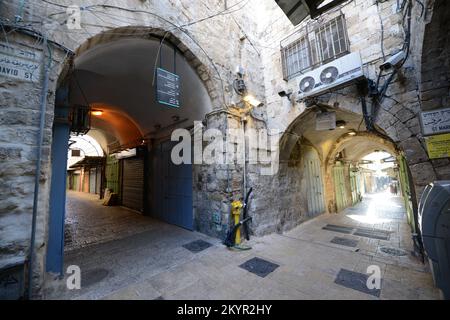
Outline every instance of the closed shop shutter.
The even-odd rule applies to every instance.
[[[94,194],[96,193],[96,169],[94,168],[92,169],[90,169],[89,182],[89,193]]]
[[[144,158],[128,158],[130,159],[123,159],[122,193],[122,205],[129,208],[136,210],[140,212],[144,212]]]

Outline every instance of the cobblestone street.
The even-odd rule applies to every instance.
[[[66,291],[62,280],[60,289],[48,290],[47,299],[66,299],[439,299],[438,291],[433,287],[432,279],[427,266],[422,264],[419,259],[411,255],[412,243],[401,198],[382,193],[368,196],[363,202],[337,215],[323,215],[307,222],[283,235],[275,234],[260,238],[253,238],[249,244],[254,248],[250,251],[238,252],[228,250],[217,240],[195,232],[191,232],[141,216],[120,207],[108,208],[101,207],[98,201],[85,199],[72,205],[79,210],[83,205],[90,210],[83,213],[88,216],[77,219],[82,231],[77,236],[112,233],[119,239],[110,241],[102,235],[102,243],[72,250],[66,254],[66,265],[79,265],[82,271],[82,289],[78,291]],[[382,274],[381,291],[377,294],[362,292],[337,283],[336,277],[343,271],[366,275],[368,266],[378,266]],[[279,267],[264,277],[250,273],[239,266],[255,257],[274,263]],[[182,246],[195,240],[203,240],[213,245],[199,253],[193,253]],[[326,225],[350,229],[348,234],[323,229]],[[380,230],[388,231],[389,240],[374,239],[382,234]],[[103,210],[111,210],[111,216],[106,220]],[[93,221],[83,226],[81,221]],[[134,234],[127,237],[127,231]],[[348,243],[341,239],[352,240]]]

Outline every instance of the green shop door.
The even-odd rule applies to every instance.
[[[337,212],[341,211],[349,206],[349,202],[346,195],[346,190],[345,167],[341,163],[337,163],[333,169],[333,174],[335,191],[336,199],[336,206]]]

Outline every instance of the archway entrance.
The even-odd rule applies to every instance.
[[[411,176],[402,151],[386,136],[366,131],[361,115],[339,109],[323,106],[306,110],[288,129],[281,141],[280,160],[291,164],[304,163],[296,170],[303,170],[294,192],[307,195],[303,202],[295,205],[297,214],[307,219],[324,213],[344,215],[348,218],[341,220],[349,224],[367,224],[366,229],[383,229],[382,221],[409,225],[408,237],[412,246],[421,252],[421,246],[417,232],[417,222],[414,205],[414,189],[411,183]],[[320,202],[313,202],[311,195],[323,188],[324,205],[320,207]],[[316,169],[310,170],[312,157]],[[315,179],[314,184],[303,182]],[[292,198],[300,198],[293,194]],[[386,203],[392,204],[391,209]],[[389,227],[388,223],[384,227]]]
[[[83,246],[114,240],[147,230],[154,230],[154,218],[190,230],[194,230],[193,195],[193,166],[187,163],[179,166],[172,165],[170,141],[172,131],[181,128],[190,130],[196,121],[201,121],[213,107],[206,87],[194,68],[175,44],[171,42],[172,36],[161,38],[149,36],[147,32],[144,39],[124,35],[110,39],[101,35],[82,46],[67,73],[61,81],[56,102],[55,113],[59,112],[61,121],[55,120],[53,136],[52,187],[49,244],[47,256],[47,271],[62,273],[64,250],[64,220],[71,230],[66,227],[66,242],[74,235],[78,238],[72,249],[81,250]],[[98,155],[90,155],[85,149],[78,153],[72,140],[88,141],[98,146]],[[81,156],[78,161],[67,166],[67,151]],[[77,221],[71,224],[67,217]],[[170,92],[164,91],[169,86]]]

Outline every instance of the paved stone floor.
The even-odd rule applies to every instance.
[[[125,238],[131,235],[152,229],[156,226],[154,220],[148,217],[143,216],[134,211],[119,206],[109,207],[102,205],[103,200],[100,200],[98,195],[73,191],[68,191],[66,205],[65,242],[65,251],[70,251],[95,244],[106,242],[121,238]]]
[[[277,234],[252,239],[249,244],[254,248],[250,251],[236,252],[224,248],[220,241],[195,232],[191,232],[144,217],[125,219],[135,234],[117,239],[73,250],[66,254],[66,265],[79,265],[82,271],[82,289],[77,291],[59,290],[49,290],[46,298],[53,299],[439,299],[438,291],[433,287],[432,279],[427,266],[411,255],[412,245],[401,198],[384,193],[368,196],[364,202],[337,215],[324,215],[309,221],[283,235]],[[381,294],[377,297],[334,283],[341,269],[366,274],[368,266],[378,265],[382,274]],[[380,240],[321,229],[328,224],[386,230],[391,232],[389,240]],[[263,278],[240,268],[241,264],[255,257],[261,258],[280,266]],[[200,239],[210,242],[213,246],[195,254],[184,248],[185,244]],[[356,248],[330,243],[336,237],[355,240]],[[403,251],[406,256],[392,256],[381,251],[383,247],[395,248]],[[132,226],[143,222],[149,229],[136,233],[141,227]],[[118,213],[119,221],[124,218]],[[125,216],[132,212],[126,210]],[[113,208],[118,211],[126,209]],[[88,214],[96,214],[94,210]]]

